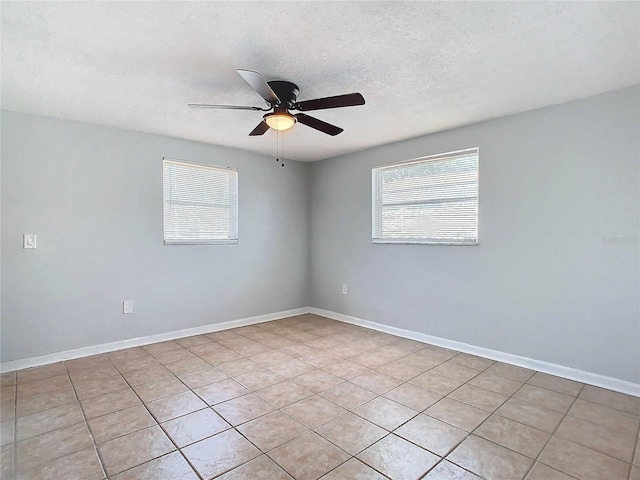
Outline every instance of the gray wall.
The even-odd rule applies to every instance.
[[[410,330],[640,383],[640,250],[638,244],[606,244],[602,237],[640,236],[640,152],[639,87],[633,87],[553,107],[507,117],[315,163],[312,167],[311,216],[311,278],[312,306]],[[478,247],[371,244],[371,168],[383,164],[475,146],[480,148],[479,243]],[[342,283],[349,285],[349,295],[341,295]]]
[[[2,111],[2,157],[2,301],[2,362],[65,350],[307,306],[309,302],[308,285],[308,165],[291,161],[282,169],[271,158],[221,147],[80,123]],[[239,244],[223,246],[164,246],[162,210],[162,156],[239,168]],[[22,233],[37,233],[37,250],[22,250]],[[134,300],[134,314],[122,315],[122,300]]]

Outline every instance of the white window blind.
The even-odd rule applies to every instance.
[[[478,176],[479,154],[478,147],[459,151],[426,157],[398,164],[379,167],[372,170],[372,242],[377,243],[415,243],[477,245],[478,201]]]
[[[193,164],[164,159],[163,164],[164,230],[164,244],[208,244],[237,243],[238,237],[238,179],[237,170],[229,168]]]

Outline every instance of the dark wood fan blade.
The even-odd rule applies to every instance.
[[[299,113],[295,115],[295,116],[299,122],[329,135],[334,136],[340,134],[343,130],[343,129],[330,124],[313,117],[307,115],[303,113]]]
[[[243,110],[262,111],[267,111],[270,109],[264,109],[259,107],[251,106],[226,105],[210,104],[197,104],[191,103],[186,106],[192,108],[215,109]]]
[[[310,100],[309,100],[296,103],[294,107],[296,110],[305,111],[336,108],[360,105],[364,105],[365,103],[364,97],[359,93],[351,93],[347,94]]]
[[[270,104],[281,103],[279,98],[259,73],[254,71],[239,69],[237,71],[250,86]]]
[[[249,136],[258,136],[262,135],[268,131],[270,127],[266,124],[267,123],[263,121],[255,127],[249,134]]]

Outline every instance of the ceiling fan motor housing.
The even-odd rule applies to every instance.
[[[288,109],[293,109],[296,102],[297,96],[299,92],[299,89],[297,85],[291,82],[279,80],[275,80],[266,82],[281,101],[281,106],[282,106]]]

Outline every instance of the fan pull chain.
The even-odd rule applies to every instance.
[[[283,141],[281,137],[281,133],[280,131],[276,131],[276,159],[275,157],[276,162],[281,163],[281,167],[284,167],[284,161],[279,157],[283,157]]]

